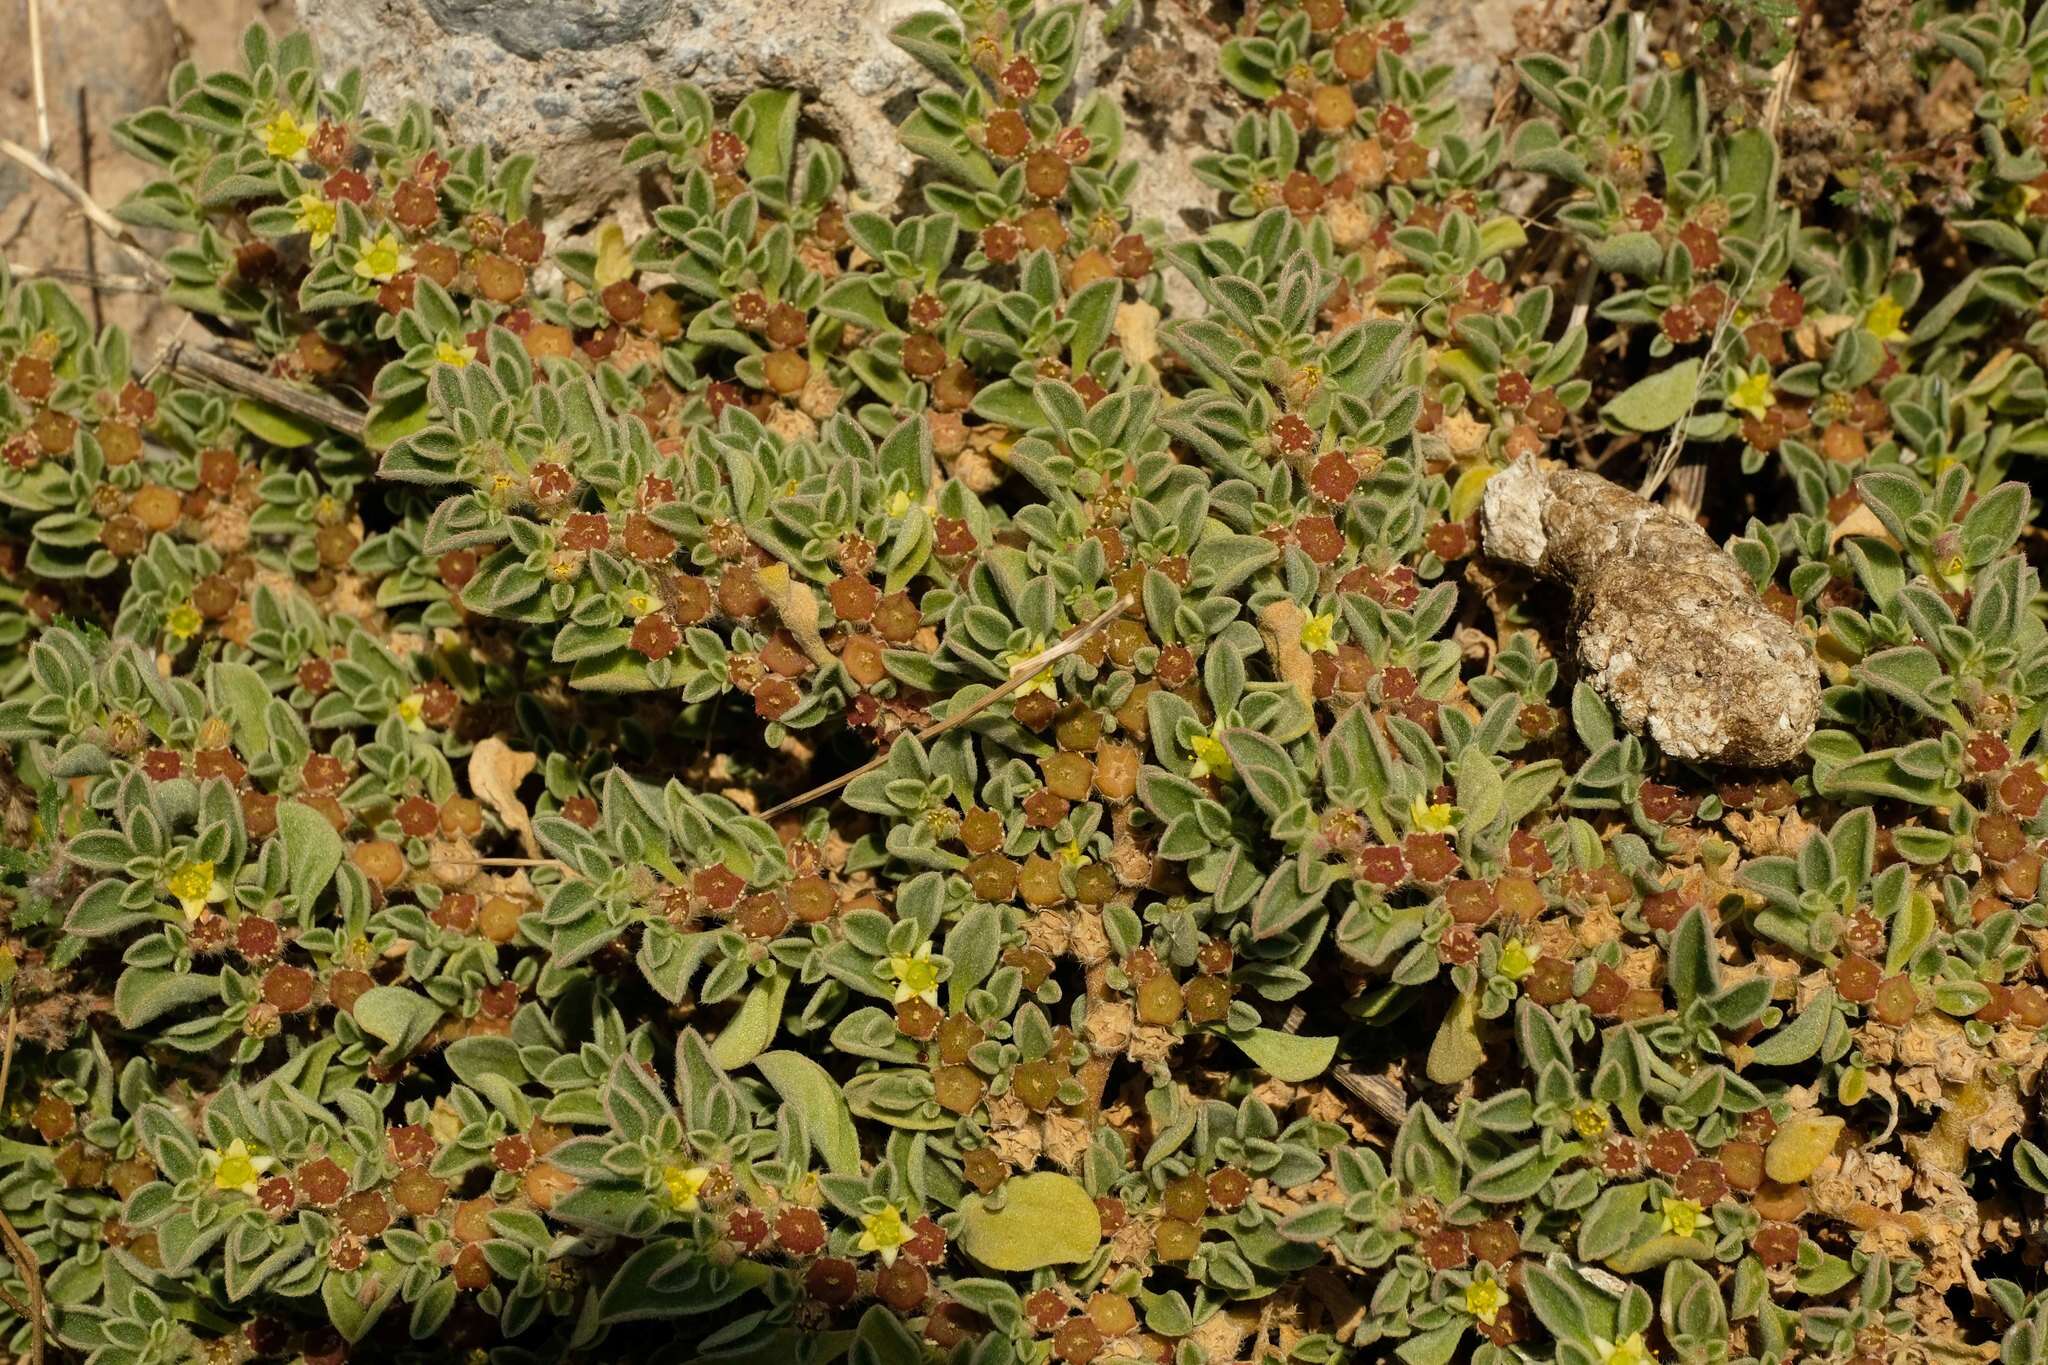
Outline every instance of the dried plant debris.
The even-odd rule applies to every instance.
[[[1673,758],[1727,765],[1773,768],[1799,758],[1817,720],[1821,691],[1812,646],[1799,630],[1764,604],[1746,573],[1693,522],[1589,472],[1543,468],[1527,457],[1488,481],[1483,498],[1482,541],[1486,554],[1557,579],[1571,591],[1576,656],[1585,675],[1630,731],[1648,735]]]
[[[1835,130],[1856,156],[1800,164],[1833,188],[1795,204],[1748,108],[1782,89],[1788,134],[1822,96],[1805,76],[1900,29],[1901,5],[1735,6],[1557,4],[1489,129],[1461,120],[1440,8],[1383,0],[1224,2],[1176,100],[1232,113],[1229,145],[1184,152],[1218,219],[1200,230],[1147,222],[1115,88],[1088,84],[1081,54],[1144,39],[1162,6],[963,0],[903,15],[892,37],[942,84],[902,111],[918,202],[876,213],[794,94],[645,90],[625,160],[648,199],[580,244],[551,240],[531,158],[378,99],[301,37],[248,32],[236,72],[176,75],[167,102],[116,130],[153,177],[117,210],[160,242],[189,340],[235,354],[210,371],[153,365],[54,280],[0,277],[0,1330],[14,1356],[94,1365],[832,1361],[895,1365],[1772,1365],[2047,1359],[2048,645],[2028,463],[2048,449],[2048,24],[2001,0],[1925,2],[1888,73],[1968,124],[1930,149],[1911,108]],[[1706,535],[1561,462],[1603,453],[1618,479],[1678,421],[1721,482]],[[1572,619],[1529,623],[1531,569],[1570,585]],[[1543,646],[1570,627],[1579,667]]]

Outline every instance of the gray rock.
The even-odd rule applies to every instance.
[[[806,96],[811,131],[831,139],[845,154],[860,190],[874,202],[894,202],[912,166],[894,126],[929,75],[887,41],[889,29],[938,0],[700,0],[299,0],[300,19],[332,69],[360,66],[377,112],[390,114],[411,98],[426,103],[455,138],[535,153],[540,160],[536,183],[553,226],[565,229],[616,209],[633,210],[636,185],[617,163],[621,147],[639,124],[638,91],[693,80],[724,109],[760,87],[790,88]]]
[[[858,191],[873,205],[894,205],[908,189],[913,162],[897,141],[895,127],[933,77],[888,42],[888,31],[914,12],[942,8],[938,0],[298,0],[301,19],[332,67],[361,66],[376,109],[387,114],[412,97],[427,104],[456,137],[540,156],[536,186],[557,231],[615,213],[634,223],[638,187],[617,165],[618,152],[638,122],[637,91],[690,79],[725,108],[762,86],[794,89],[806,96],[807,130],[829,138],[844,152]],[[1086,15],[1080,90],[1103,89],[1121,102],[1140,175],[1133,196],[1134,215],[1179,233],[1206,221],[1216,199],[1190,172],[1191,158],[1221,144],[1244,107],[1214,75],[1222,30],[1198,7],[1175,0],[1143,0],[1113,40],[1103,40],[1095,10]],[[1406,18],[1412,31],[1436,35],[1430,52],[1458,68],[1453,90],[1477,125],[1491,108],[1500,57],[1516,40],[1509,18],[1523,0],[1425,0]]]
[[[425,9],[443,31],[453,34],[475,33],[490,37],[508,52],[535,61],[554,50],[585,51],[627,43],[646,36],[669,7],[664,0],[591,0],[587,3],[559,3],[555,0],[425,0]]]

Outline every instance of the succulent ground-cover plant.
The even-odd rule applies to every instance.
[[[2005,0],[1805,14],[1766,5],[1663,6],[1531,46],[1491,127],[1468,127],[1400,0],[1236,5],[1207,97],[1242,115],[1197,171],[1217,196],[1203,231],[1135,220],[1120,108],[1074,86],[1092,8],[983,0],[905,21],[895,39],[939,78],[901,129],[925,169],[910,203],[866,205],[783,91],[721,109],[692,87],[649,91],[626,155],[655,196],[647,230],[549,238],[526,157],[497,155],[412,109],[390,124],[301,37],[249,32],[239,70],[179,75],[119,136],[158,176],[116,212],[163,235],[167,292],[254,377],[212,384],[136,355],[53,282],[0,276],[0,739],[6,743],[2,1322],[15,1351],[104,1362],[382,1361],[1337,1362],[1611,1365],[2048,1359],[2048,1137],[2040,1118],[2048,1036],[2048,647],[2029,469],[2047,447],[2048,22]],[[1481,538],[1492,479],[1661,478],[1677,464],[1674,507],[1723,547],[1712,577],[1821,688],[1811,738],[1777,768],[1708,766],[1582,671],[1568,596]],[[1855,104],[1860,61],[1909,87],[1889,128]]]

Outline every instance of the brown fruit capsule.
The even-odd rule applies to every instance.
[[[503,256],[488,253],[477,260],[475,267],[475,274],[478,292],[493,302],[510,303],[522,297],[526,288],[526,275],[524,269],[516,262]]]

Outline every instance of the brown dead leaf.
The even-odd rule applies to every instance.
[[[1445,416],[1442,427],[1448,448],[1454,456],[1468,456],[1482,449],[1492,428],[1463,410]]]
[[[1149,365],[1157,357],[1159,349],[1157,335],[1161,314],[1157,308],[1143,301],[1118,304],[1114,325],[1120,346],[1128,362],[1134,367]]]
[[[532,753],[515,750],[493,735],[479,742],[470,757],[467,776],[472,793],[496,813],[508,828],[519,833],[527,857],[540,857],[540,849],[532,829],[530,813],[517,796],[518,785],[536,768],[537,756]]]
[[[1851,536],[1864,536],[1895,544],[1889,531],[1884,524],[1868,506],[1858,503],[1841,522],[1830,527],[1828,542],[1829,549],[1833,550],[1842,539]]]
[[[1135,1023],[1134,1010],[1128,1002],[1112,1000],[1094,1004],[1089,1010],[1084,1033],[1093,1048],[1103,1054],[1121,1054],[1129,1044]]]
[[[1292,685],[1314,716],[1314,665],[1309,652],[1303,647],[1302,638],[1307,619],[1297,604],[1290,598],[1279,598],[1262,609],[1258,616],[1258,628],[1263,638],[1267,652],[1282,680]]]
[[[820,608],[816,595],[808,585],[793,578],[787,565],[777,563],[764,566],[756,575],[759,588],[806,656],[821,667],[828,667],[836,660],[823,641],[819,628]]]

